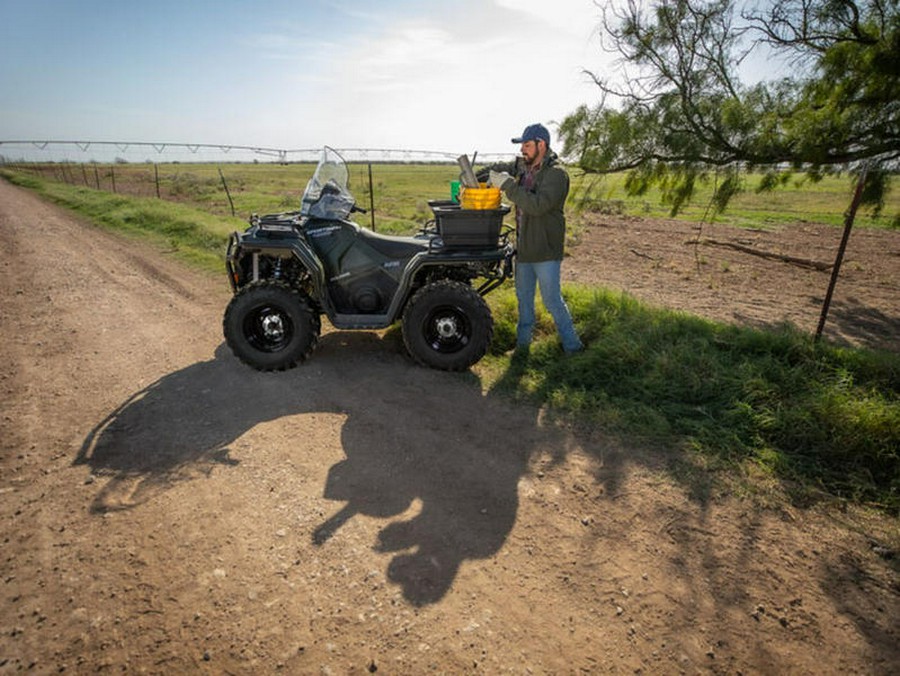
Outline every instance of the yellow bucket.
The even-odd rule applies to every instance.
[[[501,192],[499,188],[491,187],[487,187],[487,183],[480,183],[481,187],[477,188],[462,187],[459,194],[460,206],[464,209],[473,209],[482,210],[499,208],[501,203]]]

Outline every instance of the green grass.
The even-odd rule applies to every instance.
[[[155,198],[158,174],[161,198],[192,206],[214,215],[231,216],[231,206],[222,181],[223,176],[234,205],[235,217],[245,220],[253,213],[273,213],[298,210],[303,190],[315,168],[315,163],[284,164],[248,164],[218,165],[212,164],[140,164],[100,165],[85,172],[62,165],[35,165],[33,176],[48,179],[48,183],[60,182],[95,189],[98,184],[104,192],[112,192],[114,181],[117,194]],[[375,206],[375,229],[386,234],[407,234],[416,232],[433,216],[427,203],[430,199],[449,199],[450,182],[458,177],[458,168],[445,164],[396,165],[375,163],[372,167],[372,184]],[[371,205],[367,164],[350,164],[350,188],[361,207],[368,210]],[[356,219],[371,228],[371,214],[357,214]]]
[[[726,476],[763,476],[802,498],[824,496],[878,507],[892,514],[900,514],[900,355],[835,347],[790,330],[767,332],[735,327],[645,306],[632,298],[598,289],[566,288],[566,294],[580,333],[589,346],[584,353],[567,359],[561,356],[551,319],[541,310],[534,349],[525,363],[512,362],[506,353],[514,346],[516,310],[513,292],[507,286],[488,296],[496,320],[493,351],[473,369],[486,389],[543,406],[552,417],[655,448],[673,449],[678,458],[672,475],[694,477],[693,468],[720,470]],[[1,175],[107,228],[150,239],[189,262],[221,274],[226,234],[245,225],[222,206],[215,185],[217,169],[179,166],[176,179],[163,183],[168,194],[175,182],[174,202],[149,197],[130,197],[4,169]],[[378,166],[374,168],[379,227],[412,232],[427,215],[427,199],[441,199],[455,173],[450,166]],[[312,166],[235,165],[223,169],[240,212],[294,210]],[[365,168],[356,166],[351,177],[357,196],[364,205]],[[842,191],[831,200],[836,210],[842,211]],[[118,180],[125,182],[126,169],[116,168]]]
[[[112,230],[142,237],[172,252],[183,261],[211,271],[223,271],[224,249],[228,234],[235,230],[243,230],[246,224],[238,219],[210,214],[187,205],[158,199],[118,195],[81,186],[75,186],[3,170],[2,175],[13,183],[29,188],[52,202],[65,207],[97,224]]]
[[[678,218],[691,221],[712,220],[750,228],[764,228],[799,222],[814,222],[838,226],[843,224],[844,214],[850,202],[856,180],[851,176],[827,176],[815,183],[798,174],[783,187],[764,192],[757,192],[762,177],[758,173],[744,176],[744,190],[733,197],[725,213],[714,217],[709,207],[713,189],[711,182],[699,184],[693,200],[679,213]],[[572,183],[569,204],[579,211],[592,210],[660,218],[670,217],[670,207],[662,203],[659,190],[653,190],[640,197],[629,196],[624,186],[626,177],[622,174],[606,176],[588,175],[571,170]],[[876,217],[870,209],[861,209],[857,215],[856,225],[864,227],[896,227],[896,219],[900,213],[900,192],[896,188],[888,193],[882,213]]]
[[[231,215],[231,208],[221,180],[224,175],[238,218],[246,219],[251,213],[271,213],[298,209],[301,193],[316,165],[309,163],[283,165],[262,163],[216,165],[215,164],[125,164],[91,166],[83,171],[75,165],[33,165],[38,175],[111,191],[115,180],[117,193],[155,197],[157,174],[162,198],[191,205],[216,215]],[[756,191],[761,175],[747,175],[744,191],[734,197],[727,212],[715,219],[742,227],[767,228],[790,222],[809,221],[839,226],[854,188],[850,176],[827,176],[815,184],[798,176],[781,188],[761,194]],[[427,204],[428,200],[449,198],[449,182],[458,178],[458,167],[447,164],[372,164],[376,231],[392,234],[415,233],[432,216]],[[669,208],[660,202],[659,192],[653,191],[639,198],[626,195],[623,175],[597,176],[570,170],[572,184],[568,204],[570,226],[577,230],[583,212],[597,211],[654,217],[669,217]],[[875,218],[864,208],[857,216],[858,227],[890,227],[900,210],[900,190],[890,191],[881,217]],[[349,164],[351,189],[363,208],[370,208],[368,167],[365,163]],[[695,198],[678,217],[694,221],[710,217],[707,210],[712,190],[710,185],[700,184]],[[359,222],[371,226],[371,215],[358,215]]]
[[[900,513],[900,356],[814,343],[810,337],[791,330],[764,332],[711,322],[680,313],[650,308],[630,297],[601,290],[569,287],[565,294],[587,349],[577,356],[562,357],[550,316],[541,313],[537,340],[526,362],[514,362],[505,353],[514,346],[515,302],[511,291],[500,292],[491,299],[496,323],[496,337],[492,354],[476,367],[486,387],[549,408],[550,414],[573,424],[602,430],[629,440],[675,447],[683,452],[680,461],[747,474],[764,473],[806,499],[818,492],[853,502],[876,505],[892,513]]]

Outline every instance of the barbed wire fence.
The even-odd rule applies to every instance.
[[[323,148],[284,149],[260,146],[153,142],[39,140],[1,140],[0,145],[0,165],[55,181],[129,195],[178,200],[192,194],[216,192],[226,197],[231,214],[237,215],[231,187],[241,188],[235,165],[257,165],[284,166],[286,171],[293,171],[299,165],[306,165],[309,172],[320,157]],[[358,165],[372,177],[372,164],[400,164],[457,165],[458,153],[428,150],[375,148],[333,148],[351,165]],[[485,163],[511,159],[510,155],[473,153],[469,159]],[[188,169],[185,165],[209,165],[199,177],[194,168]],[[230,186],[232,180],[240,185]]]

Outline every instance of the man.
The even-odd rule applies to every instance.
[[[542,124],[533,124],[526,127],[521,137],[512,139],[513,143],[521,143],[521,157],[513,164],[494,165],[489,170],[490,185],[501,189],[509,200],[516,206],[517,252],[515,283],[518,306],[517,354],[527,353],[532,337],[535,320],[535,290],[539,286],[543,303],[554,320],[565,353],[577,353],[584,347],[575,330],[570,312],[561,294],[560,272],[564,251],[565,225],[564,206],[569,188],[569,178],[564,169],[557,164],[557,154],[550,149],[550,134]]]

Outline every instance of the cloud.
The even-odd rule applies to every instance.
[[[589,36],[600,23],[601,10],[590,0],[559,0],[549,3],[545,0],[494,0],[498,6],[506,10],[519,13],[528,16],[535,22],[553,31],[567,34],[577,39]]]
[[[509,138],[530,122],[560,120],[592,93],[582,72],[588,63],[592,25],[584,21],[589,12],[556,11],[548,21],[539,3],[462,1],[436,12],[431,5],[416,5],[406,13],[383,14],[377,23],[337,44],[318,49],[315,105],[329,121],[317,117],[309,131],[343,137],[348,145],[443,148],[478,147],[508,151]],[[353,119],[360,123],[336,129],[336,122]],[[295,74],[296,82],[310,82],[310,74]],[[575,0],[560,0],[565,9],[577,6]],[[589,1],[577,7],[593,8]]]
[[[78,60],[64,79],[59,68],[16,67],[16,99],[0,100],[0,106],[16,124],[8,135],[58,137],[62,131],[85,138],[114,135],[137,140],[171,139],[300,148],[324,145],[509,152],[509,139],[530,122],[559,120],[596,94],[581,69],[596,67],[602,55],[592,37],[597,9],[590,0],[456,0],[452,3],[388,0],[376,5],[358,0],[332,0],[315,3],[262,3],[252,9],[238,4],[224,7],[221,20],[207,26],[198,40],[191,28],[204,15],[190,5],[180,5],[175,17],[149,11],[139,15],[154,24],[151,36],[166,34],[166,42],[137,33],[127,59],[107,57],[116,51],[106,43],[84,50],[96,63],[109,64],[102,72]],[[130,12],[103,27],[114,36]],[[66,116],[41,117],[39,110],[67,110]],[[81,113],[90,105],[100,106],[99,112]]]

